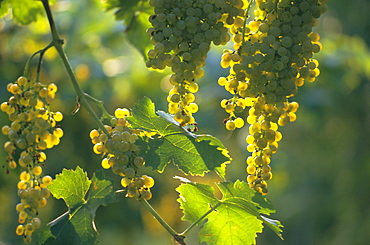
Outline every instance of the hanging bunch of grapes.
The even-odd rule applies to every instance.
[[[130,128],[130,123],[124,118],[130,116],[130,111],[125,108],[119,108],[115,110],[115,117],[111,119],[112,126],[105,125],[105,128],[108,133],[108,135],[104,132],[100,132],[95,129],[90,132],[90,137],[93,144],[93,151],[97,154],[101,154],[104,156],[101,162],[102,167],[105,169],[111,169],[113,173],[122,176],[121,185],[126,188],[127,193],[126,197],[134,197],[137,199],[143,198],[149,200],[153,196],[149,189],[154,186],[154,179],[149,176],[140,174],[140,168],[145,164],[145,160],[139,156],[140,148],[135,143],[139,137],[145,137],[151,135],[145,131]]]
[[[7,89],[12,95],[9,100],[1,104],[1,110],[8,114],[11,124],[2,127],[2,133],[8,136],[9,141],[4,144],[4,148],[7,153],[6,161],[8,170],[17,168],[18,165],[24,170],[20,175],[20,180],[18,183],[18,195],[21,199],[21,203],[17,204],[16,209],[19,213],[19,225],[16,230],[16,234],[23,236],[26,243],[30,243],[32,240],[31,236],[34,231],[40,227],[40,219],[36,217],[38,213],[38,209],[45,206],[50,193],[47,187],[53,179],[49,176],[42,176],[42,167],[46,160],[45,150],[59,144],[60,139],[63,135],[63,130],[56,124],[64,118],[61,112],[51,112],[50,105],[55,97],[57,86],[54,84],[45,85],[35,82],[24,77],[19,77],[15,83],[8,84]],[[20,152],[20,156],[15,158],[17,152]]]
[[[282,136],[278,128],[296,120],[296,112],[299,106],[297,102],[289,102],[290,98],[294,96],[305,81],[313,82],[320,72],[318,68],[318,61],[313,59],[313,55],[321,50],[320,36],[311,30],[317,23],[317,18],[327,10],[326,1],[313,0],[301,1],[282,0],[278,1],[257,0],[253,18],[248,22],[248,16],[235,18],[228,26],[233,35],[234,50],[225,50],[222,56],[221,65],[224,69],[230,67],[230,74],[226,77],[221,77],[218,81],[219,85],[223,86],[233,97],[222,100],[221,105],[229,115],[225,120],[225,125],[228,130],[232,130],[243,127],[245,118],[249,126],[249,135],[245,138],[248,144],[247,151],[251,152],[251,156],[247,160],[248,183],[257,191],[266,194],[268,190],[266,181],[272,178],[270,163],[270,157],[276,152]],[[244,110],[249,110],[246,117]]]

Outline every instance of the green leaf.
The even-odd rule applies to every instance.
[[[12,5],[12,10],[14,19],[18,21],[21,24],[26,25],[32,22],[37,20],[38,16],[42,16],[44,13],[43,7],[41,1],[27,0],[10,0],[10,4]]]
[[[58,199],[63,198],[67,206],[72,208],[78,205],[80,205],[87,202],[84,198],[88,190],[91,183],[87,176],[80,167],[77,167],[75,171],[71,170],[63,169],[62,174],[57,175],[55,180],[48,187],[54,197]]]
[[[9,5],[9,0],[3,0],[5,1],[0,1],[0,18],[2,18],[8,13]]]
[[[63,170],[61,174],[48,186],[54,197],[64,199],[68,208],[67,212],[48,224],[45,228],[40,231],[38,242],[45,245],[50,244],[77,244],[90,245],[96,243],[97,231],[94,222],[95,212],[100,205],[107,205],[118,200],[114,190],[112,181],[104,176],[103,170],[96,172],[90,181],[86,174],[81,168],[77,167],[75,171],[71,170]],[[83,191],[76,192],[76,188]],[[87,190],[88,191],[86,201],[85,198]]]
[[[152,45],[150,42],[150,38],[146,35],[146,30],[151,26],[148,20],[149,16],[153,14],[153,8],[149,4],[147,0],[109,0],[104,3],[104,8],[108,11],[116,8],[115,15],[117,20],[123,20],[123,24],[126,26],[125,35],[127,39],[134,47],[138,49],[141,54],[145,57],[148,51]]]
[[[179,197],[178,201],[184,214],[183,219],[192,222],[198,222],[203,215],[213,209],[206,217],[199,233],[200,242],[205,242],[210,245],[221,245],[228,244],[239,245],[256,244],[256,234],[262,232],[263,224],[269,227],[281,238],[282,226],[279,221],[269,219],[261,215],[261,213],[273,212],[271,205],[261,198],[256,199],[263,202],[258,204],[254,200],[256,195],[261,195],[250,188],[247,183],[238,180],[234,183],[228,182],[223,182],[216,184],[222,194],[221,200],[214,196],[212,187],[202,184],[187,181],[176,189],[179,193]]]
[[[12,10],[13,18],[18,22],[23,25],[26,25],[31,23],[32,22],[37,21],[38,17],[44,15],[44,9],[42,4],[41,1],[31,0],[3,0],[5,1],[0,1],[0,18],[4,17],[8,12],[9,7],[11,4]],[[54,0],[50,0],[48,4],[52,4],[56,1]]]
[[[147,56],[147,52],[149,51],[152,46],[150,39],[146,33],[146,30],[151,27],[148,20],[151,14],[144,12],[140,12],[133,16],[132,20],[126,28],[125,33],[128,41],[136,48],[137,48],[144,58]]]
[[[164,112],[157,112],[160,116],[155,115],[155,106],[149,98],[144,98],[135,105],[132,112],[133,116],[126,119],[131,123],[133,127],[140,128],[157,133],[156,137],[144,142],[137,142],[141,147],[140,153],[146,160],[146,164],[161,172],[163,171],[168,163],[173,163],[182,171],[186,174],[198,175],[202,175],[206,172],[213,171],[218,171],[221,176],[224,176],[224,164],[231,160],[227,153],[229,152],[220,141],[214,137],[209,135],[196,135],[187,131],[172,119],[170,115]]]
[[[182,219],[187,221],[194,222],[211,208],[211,207],[216,205],[220,201],[213,195],[214,191],[214,188],[210,186],[202,184],[190,182],[187,184],[181,184],[176,190],[180,193],[178,201],[181,205],[180,207],[183,211],[184,215]]]

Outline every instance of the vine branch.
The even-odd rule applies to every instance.
[[[79,103],[83,106],[98,125],[101,130],[107,135],[109,135],[103,124],[92,108],[87,100],[86,95],[82,90],[78,84],[77,80],[75,76],[72,68],[62,46],[64,42],[60,37],[57,30],[53,17],[48,0],[41,0],[42,3],[46,12],[51,31],[53,42],[52,40],[52,44],[56,49],[60,57],[70,79],[77,94]]]
[[[139,200],[144,206],[167,231],[172,235],[176,242],[182,245],[186,245],[184,241],[185,237],[183,234],[179,234],[169,225],[167,223],[156,211],[149,203],[146,199],[139,199]]]

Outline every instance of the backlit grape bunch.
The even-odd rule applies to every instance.
[[[143,198],[149,200],[152,196],[150,188],[154,186],[154,180],[151,176],[143,175],[139,174],[140,167],[145,164],[145,160],[138,155],[140,150],[138,146],[134,142],[141,136],[148,136],[148,132],[129,128],[130,124],[125,118],[130,116],[130,111],[125,108],[119,108],[115,110],[115,117],[111,120],[112,126],[105,125],[105,128],[109,134],[108,135],[95,129],[90,132],[90,137],[93,144],[94,144],[93,149],[94,153],[104,155],[101,164],[104,169],[111,169],[113,173],[122,176],[121,182],[122,186],[126,188],[127,192],[126,197],[134,197],[137,199]]]
[[[215,45],[226,44],[230,39],[228,30],[224,25],[225,22],[231,22],[238,16],[244,16],[242,0],[231,0],[227,1],[221,0],[210,1],[202,0],[149,0],[150,5],[154,7],[154,14],[149,19],[153,27],[148,29],[147,33],[151,38],[154,48],[148,51],[148,59],[146,66],[156,69],[163,69],[170,66],[174,74],[170,78],[170,82],[173,86],[167,98],[169,105],[168,111],[175,116],[173,118],[183,126],[196,123],[192,115],[198,111],[198,105],[194,102],[195,98],[194,93],[198,92],[198,85],[195,80],[204,76],[203,68],[212,41]]]
[[[225,120],[225,125],[228,130],[244,127],[244,109],[250,108],[246,120],[250,124],[249,135],[246,139],[248,145],[247,150],[253,154],[247,160],[248,184],[257,191],[266,194],[268,189],[266,181],[272,178],[271,168],[269,164],[271,155],[277,151],[278,143],[282,137],[281,133],[277,131],[279,127],[296,120],[296,113],[299,103],[287,101],[290,97],[294,96],[305,81],[313,82],[320,72],[318,68],[318,61],[312,58],[314,53],[319,52],[322,48],[319,35],[311,30],[317,23],[317,18],[327,10],[326,0],[302,0],[298,1],[284,0],[277,1],[265,0],[257,0],[253,19],[248,22],[243,17],[238,17],[228,26],[233,35],[234,50],[225,50],[222,56],[221,65],[224,68],[230,67],[230,74],[226,77],[221,77],[217,82],[233,95],[233,98],[221,100],[221,105],[230,116]]]
[[[23,236],[26,243],[30,243],[32,240],[31,236],[34,231],[40,227],[40,219],[36,217],[39,209],[45,206],[50,193],[47,187],[53,179],[49,176],[42,177],[42,167],[46,160],[46,155],[43,151],[54,146],[59,144],[60,139],[63,135],[63,130],[56,124],[64,118],[61,112],[51,112],[50,105],[55,97],[57,86],[54,84],[45,85],[29,80],[25,77],[19,77],[15,83],[11,83],[7,85],[7,90],[13,94],[8,101],[1,104],[1,110],[7,113],[11,124],[2,127],[2,133],[8,136],[8,140],[4,145],[4,149],[8,154],[6,158],[6,165],[7,169],[15,169],[18,165],[24,170],[20,175],[20,180],[18,183],[18,195],[21,199],[21,203],[17,204],[16,209],[19,213],[19,225],[16,230],[16,234]],[[13,158],[18,148],[20,155],[18,159]]]

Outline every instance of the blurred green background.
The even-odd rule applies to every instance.
[[[315,83],[305,84],[294,99],[299,102],[298,120],[282,128],[283,138],[278,152],[272,157],[273,178],[269,184],[269,198],[278,211],[272,217],[280,220],[285,225],[283,242],[267,228],[257,237],[257,244],[322,245],[361,245],[370,244],[370,37],[370,1],[358,0],[351,1],[333,0],[328,3],[329,11],[320,19],[315,31],[322,35],[323,51],[316,56],[320,63],[321,74]],[[65,40],[65,49],[82,87],[86,92],[103,101],[110,112],[119,107],[132,107],[135,102],[144,96],[150,97],[156,104],[157,109],[166,110],[166,93],[170,89],[165,77],[170,73],[149,71],[138,51],[124,40],[124,26],[115,20],[112,12],[105,13],[100,6],[100,1],[58,1],[52,8],[60,34]],[[55,82],[59,88],[56,101],[51,109],[62,111],[65,117],[60,124],[66,133],[58,146],[45,152],[49,158],[43,172],[54,176],[64,168],[74,168],[78,165],[87,170],[90,177],[94,171],[100,169],[100,157],[91,152],[92,146],[87,133],[96,126],[84,109],[72,116],[76,96],[59,58],[54,50],[49,50],[42,65],[42,82],[47,83]],[[229,96],[217,83],[217,77],[227,75],[227,70],[220,67],[219,62],[223,47],[216,47],[209,55],[205,69],[206,76],[199,81],[201,87],[197,99],[200,109],[196,116],[201,133],[209,133],[220,138],[229,149],[234,160],[228,168],[228,179],[232,181],[246,177],[244,160],[247,156],[245,140],[246,128],[230,134],[225,130],[221,120],[227,116],[219,106],[219,101]],[[116,245],[121,244],[173,244],[170,236],[137,201],[124,199],[107,207],[98,208],[96,225],[100,233],[100,244]],[[29,56],[51,40],[47,23],[43,19],[26,27],[15,24],[10,14],[0,21],[0,101],[6,101],[10,95],[6,90],[6,85],[19,77]],[[176,201],[177,195],[175,189],[179,181],[172,179],[174,175],[184,176],[170,165],[163,175],[146,170],[156,181],[151,203],[176,231],[183,231],[189,224],[179,220],[182,214]],[[14,234],[17,221],[15,206],[18,202],[16,185],[20,170],[15,170],[7,175],[5,169],[0,169],[0,245],[21,244],[21,239]],[[66,211],[63,201],[50,198],[48,205],[40,210],[40,217],[45,224]],[[206,179],[187,177],[198,182],[213,184],[218,178],[209,173]],[[196,228],[187,237],[188,244],[198,244]],[[1,112],[0,119],[1,126],[9,123],[6,114]],[[5,151],[0,148],[0,160],[5,158]],[[0,135],[1,145],[6,141],[6,136]],[[119,178],[112,176],[118,187]]]

